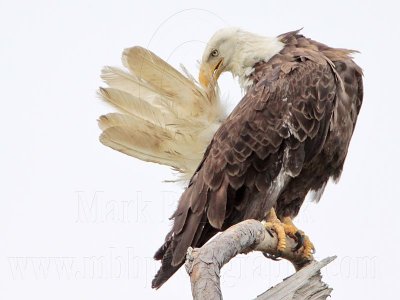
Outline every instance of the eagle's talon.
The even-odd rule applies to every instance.
[[[276,261],[280,261],[281,259],[281,258],[280,254],[272,254],[263,252],[263,254],[266,258]]]
[[[266,226],[265,227],[266,230],[270,236],[271,237],[273,237],[274,236],[271,230],[271,229]]]
[[[297,252],[302,246],[303,248],[305,237],[304,239],[304,234],[299,230],[297,231],[296,231],[295,235],[294,235],[297,242],[297,245],[293,248],[292,249],[293,252]]]
[[[310,260],[311,259],[313,254],[315,254],[316,251],[314,246],[312,242],[310,240],[307,235],[304,235],[304,243],[303,247],[304,247],[303,251],[303,255],[306,259]]]

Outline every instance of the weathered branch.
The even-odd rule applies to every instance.
[[[322,300],[327,298],[330,294],[332,290],[322,281],[322,277],[319,270],[324,267],[335,259],[336,256],[326,258],[319,262],[317,261],[313,261],[308,265],[291,276],[287,278],[282,282],[266,291],[266,292],[258,296],[255,300],[279,299],[286,300],[290,300],[294,299],[299,300]]]
[[[267,231],[261,222],[254,220],[247,220],[231,227],[201,248],[189,248],[185,266],[191,280],[193,300],[201,300],[205,299],[210,300],[222,299],[222,295],[220,287],[220,271],[223,266],[239,253],[246,253],[255,250],[272,255],[276,255],[277,238],[275,233]],[[258,300],[271,299],[325,299],[330,294],[331,290],[322,282],[318,270],[334,259],[319,262],[313,261],[310,265],[302,269],[275,287],[269,290],[257,298]],[[301,255],[292,251],[297,243],[288,236],[286,241],[287,245],[286,249],[280,256],[291,261],[297,270],[303,267]],[[311,293],[313,298],[307,297]]]

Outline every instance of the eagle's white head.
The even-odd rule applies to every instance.
[[[267,61],[284,47],[284,44],[277,38],[264,37],[248,32],[242,30],[238,28],[224,28],[217,31],[208,42],[203,55],[200,68],[199,79],[200,83],[206,88],[213,77],[216,81],[222,72],[231,72],[235,78],[238,75],[240,84],[242,88],[247,88],[250,83],[247,78],[251,73],[255,64],[260,61]]]

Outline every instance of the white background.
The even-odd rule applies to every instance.
[[[195,74],[205,43],[218,28],[235,25],[264,35],[275,35],[304,27],[302,34],[332,46],[356,49],[362,51],[355,58],[365,71],[365,99],[339,186],[330,183],[319,205],[306,202],[296,223],[309,234],[316,246],[318,259],[333,255],[339,257],[324,270],[325,281],[334,288],[333,299],[393,299],[398,283],[399,259],[396,254],[399,250],[398,213],[400,208],[398,191],[399,147],[399,50],[400,24],[398,20],[399,7],[395,1],[242,1],[232,2],[202,1],[196,4],[185,1],[8,1],[0,0],[1,167],[0,234],[0,299],[171,299],[187,299],[191,297],[189,280],[183,268],[157,292],[150,288],[150,282],[158,267],[151,257],[162,242],[171,224],[167,219],[174,209],[182,189],[180,185],[161,182],[174,176],[168,168],[144,163],[102,146],[98,141],[97,116],[111,110],[96,97],[96,90],[101,83],[99,73],[103,65],[120,66],[121,49],[137,45],[147,47],[176,67],[182,62]],[[238,257],[223,269],[222,288],[225,299],[251,299],[293,272],[291,266],[284,262],[272,262],[254,253]],[[223,75],[220,86],[231,108],[242,96],[237,84],[229,75]]]

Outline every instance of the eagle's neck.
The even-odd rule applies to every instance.
[[[231,64],[231,71],[234,76],[238,76],[240,85],[243,90],[247,90],[254,82],[249,77],[254,70],[254,65],[261,61],[267,62],[268,60],[283,49],[284,45],[277,37],[266,37],[260,36],[246,32],[242,32],[238,42],[236,55]]]

